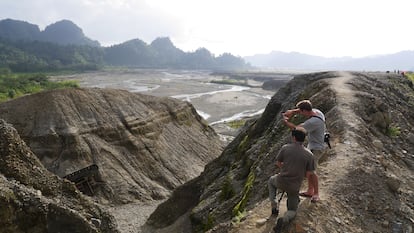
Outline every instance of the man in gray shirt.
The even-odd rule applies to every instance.
[[[290,128],[294,130],[297,126],[288,120],[296,114],[300,114],[308,118],[306,121],[299,125],[305,129],[307,133],[308,137],[308,143],[307,148],[312,151],[314,157],[315,163],[315,170],[319,162],[320,157],[321,158],[326,145],[324,141],[324,136],[326,128],[325,125],[325,116],[319,109],[313,108],[311,102],[308,100],[302,100],[296,104],[296,109],[289,110],[283,113],[284,119],[284,123]],[[313,202],[319,201],[318,178],[315,172],[314,177],[307,177],[308,181],[308,191],[301,193],[301,196],[311,197]],[[317,181],[315,183],[311,181]]]
[[[278,203],[276,199],[277,189],[279,189],[287,193],[287,211],[283,218],[278,218],[274,231],[279,233],[283,225],[295,217],[299,202],[299,191],[305,176],[309,176],[315,172],[313,153],[303,146],[306,134],[305,129],[298,127],[292,130],[292,143],[284,145],[280,150],[276,158],[276,164],[280,169],[280,173],[269,178],[268,184],[269,196],[272,208],[272,215],[278,215],[279,209]]]

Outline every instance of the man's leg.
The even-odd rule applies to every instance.
[[[301,196],[311,197],[317,195],[315,196],[319,196],[318,191],[318,178],[316,174],[316,172],[318,165],[319,161],[323,154],[323,150],[312,150],[313,155],[314,157],[315,175],[316,176],[307,176],[308,186],[308,188],[306,192],[305,193],[301,193]],[[315,183],[316,181],[316,185]]]
[[[287,210],[290,211],[297,211],[299,204],[300,200],[299,197],[299,193],[297,192],[291,192],[287,193]]]
[[[274,228],[273,229],[275,233],[280,233],[284,225],[288,224],[296,215],[296,211],[297,211],[300,199],[299,198],[299,193],[297,192],[293,192],[295,193],[287,193],[287,211],[284,215],[283,217],[279,218],[278,219]]]
[[[312,175],[307,175],[306,177],[307,179],[308,187],[306,192],[300,194],[303,196],[309,197],[313,196],[314,192],[314,186],[312,180],[314,179],[310,176]]]
[[[319,201],[319,190],[318,177],[316,173],[316,172],[309,176],[311,176],[311,177],[314,190],[314,192],[311,199],[312,202],[316,202]]]
[[[273,175],[275,176],[270,177],[268,181],[269,199],[271,204],[272,210],[272,215],[278,215],[278,203],[276,195],[277,193],[276,181],[277,175]]]

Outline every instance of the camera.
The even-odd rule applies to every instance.
[[[330,135],[327,131],[324,135],[324,142],[328,143],[330,138]]]

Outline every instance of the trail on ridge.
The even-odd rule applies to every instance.
[[[397,202],[391,202],[395,199],[394,195],[388,195],[387,186],[383,181],[387,171],[382,162],[383,155],[382,148],[376,148],[369,144],[376,139],[370,136],[369,128],[361,117],[361,96],[367,95],[364,90],[356,89],[356,82],[361,82],[351,72],[336,72],[336,77],[324,80],[329,83],[329,88],[334,92],[336,107],[326,121],[335,121],[332,127],[337,127],[336,131],[341,132],[332,138],[332,149],[328,149],[318,168],[320,203],[311,203],[309,199],[302,198],[297,216],[284,232],[296,233],[307,232],[364,232],[368,229],[377,229],[390,228],[392,224],[392,205],[404,205]],[[270,215],[270,202],[266,199],[259,203],[247,213],[245,220],[234,226],[230,232],[234,233],[271,233],[277,218]],[[280,217],[286,210],[286,197],[281,202]],[[301,190],[306,190],[306,179]],[[381,206],[382,201],[390,204]],[[371,232],[382,232],[375,230]]]

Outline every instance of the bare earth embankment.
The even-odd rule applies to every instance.
[[[403,85],[400,77],[388,77],[384,74],[371,73],[367,75],[344,72],[337,72],[337,77],[328,79],[329,88],[333,91],[337,105],[333,113],[327,115],[328,127],[333,135],[332,149],[329,149],[324,160],[318,168],[320,193],[321,201],[317,203],[311,203],[309,199],[302,198],[296,219],[283,232],[295,233],[368,232],[394,232],[398,225],[406,232],[412,232],[414,224],[414,154],[412,153],[414,145],[414,135],[412,131],[414,114],[408,107],[412,106],[414,102],[413,89]],[[236,233],[271,233],[277,218],[270,216],[270,204],[268,200],[264,200],[248,211],[246,219],[240,223],[230,228],[229,232]],[[401,135],[390,137],[379,131],[388,118],[393,127],[401,127]],[[281,215],[285,210],[285,197],[282,202]],[[395,90],[406,97],[397,96]]]
[[[270,217],[270,204],[267,198],[267,179],[276,172],[274,157],[282,145],[289,141],[289,131],[281,121],[280,113],[294,107],[295,103],[302,99],[310,99],[315,107],[325,112],[328,128],[332,137],[332,149],[328,149],[318,168],[321,201],[312,204],[309,199],[302,198],[296,219],[284,228],[283,233],[372,232],[372,233],[397,232],[398,227],[410,233],[414,222],[414,153],[414,135],[412,131],[414,119],[414,84],[402,75],[382,73],[334,72],[321,72],[295,76],[295,78],[273,96],[261,117],[246,128],[227,146],[220,157],[207,165],[204,172],[195,180],[177,188],[170,199],[158,206],[145,225],[145,232],[187,232],[209,229],[210,233],[229,232],[236,233],[270,233],[275,224],[276,217]],[[190,203],[180,196],[187,190],[196,190],[197,196],[193,196]],[[174,206],[180,213],[169,211]]]
[[[230,140],[237,134],[237,130],[228,126],[227,122],[249,116],[258,116],[264,109],[268,101],[275,91],[264,90],[260,87],[263,82],[254,82],[255,87],[234,86],[210,83],[211,80],[217,79],[217,77],[213,77],[204,72],[157,71],[143,70],[134,70],[130,71],[115,71],[86,73],[69,76],[61,76],[53,78],[58,80],[67,79],[78,80],[82,87],[112,88],[123,89],[134,92],[162,97],[171,97],[190,102],[197,110],[202,117],[206,117],[206,121],[214,128],[217,133],[227,136],[224,140]],[[111,205],[106,207],[116,218],[121,232],[135,233],[140,232],[140,226],[144,224],[149,215],[155,210],[160,201],[149,201],[143,202],[139,201],[122,205]]]

